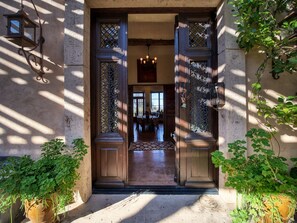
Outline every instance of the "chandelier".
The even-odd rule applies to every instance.
[[[148,52],[146,56],[144,57],[146,58],[141,57],[140,59],[140,63],[143,64],[156,64],[157,62],[157,57],[151,58],[149,53],[149,49],[151,44],[149,43],[147,43],[146,46],[147,46]]]

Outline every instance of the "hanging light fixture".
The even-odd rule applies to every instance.
[[[37,24],[29,18],[27,14],[24,10],[23,0],[21,0],[21,5],[20,3],[21,9],[17,13],[13,14],[8,14],[4,15],[7,19],[7,35],[5,36],[8,40],[17,45],[20,46],[18,53],[24,56],[28,64],[33,71],[37,74],[36,79],[46,82],[43,77],[45,73],[43,63],[43,45],[45,40],[42,34],[42,26],[40,18],[34,2],[30,0],[32,4],[38,19],[38,24]],[[39,46],[39,57],[31,52],[38,48]],[[39,30],[39,35],[37,39],[36,32],[37,27]]]
[[[151,44],[149,42],[145,45],[147,46],[148,52],[146,56],[144,57],[146,58],[142,58],[141,56],[140,60],[140,63],[143,64],[156,64],[157,62],[157,57],[151,58],[149,53],[149,49]]]

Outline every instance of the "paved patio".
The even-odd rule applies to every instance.
[[[66,213],[66,216],[61,219],[63,223],[75,222],[78,223],[95,223],[99,222],[110,223],[120,222],[129,223],[150,223],[154,222],[175,223],[189,223],[193,222],[206,223],[226,223],[231,222],[228,214],[230,210],[234,208],[234,205],[224,203],[220,200],[218,195],[165,195],[143,194],[119,195],[107,195],[101,194],[99,195],[93,195],[86,204],[76,205],[70,205]]]

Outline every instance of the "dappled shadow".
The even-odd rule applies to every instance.
[[[66,212],[66,217],[61,221],[65,223],[70,222],[142,222],[198,222],[205,223],[212,222],[216,223],[226,222],[230,222],[228,215],[229,210],[233,208],[232,205],[224,203],[219,200],[219,196],[211,195],[165,195],[143,194],[132,194],[130,195],[93,195],[87,203]]]
[[[24,57],[18,54],[18,47],[10,42],[5,37],[7,28],[3,25],[0,28],[0,91],[1,98],[0,105],[0,155],[19,155],[30,154],[35,158],[40,155],[40,145],[49,139],[57,137],[64,137],[64,127],[63,116],[64,112],[63,79],[63,34],[64,26],[63,22],[64,14],[64,1],[56,0],[50,3],[43,1],[37,1],[36,6],[43,23],[43,34],[45,38],[44,51],[45,78],[50,82],[48,84],[35,80],[36,74],[31,70]],[[12,14],[17,12],[20,8],[20,2],[7,0],[3,0],[0,4],[0,14]],[[30,1],[24,1],[25,10],[35,22],[37,19],[36,14]],[[6,24],[6,17],[0,16],[0,23]],[[52,98],[59,98],[62,102],[58,104]]]

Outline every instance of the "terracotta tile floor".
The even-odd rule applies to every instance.
[[[129,151],[129,185],[163,185],[177,185],[174,181],[175,167],[175,150],[154,150],[152,151]],[[163,125],[160,125],[158,130],[154,132],[139,132],[136,130],[134,130],[134,141],[148,141],[152,140],[159,141],[163,141]]]

